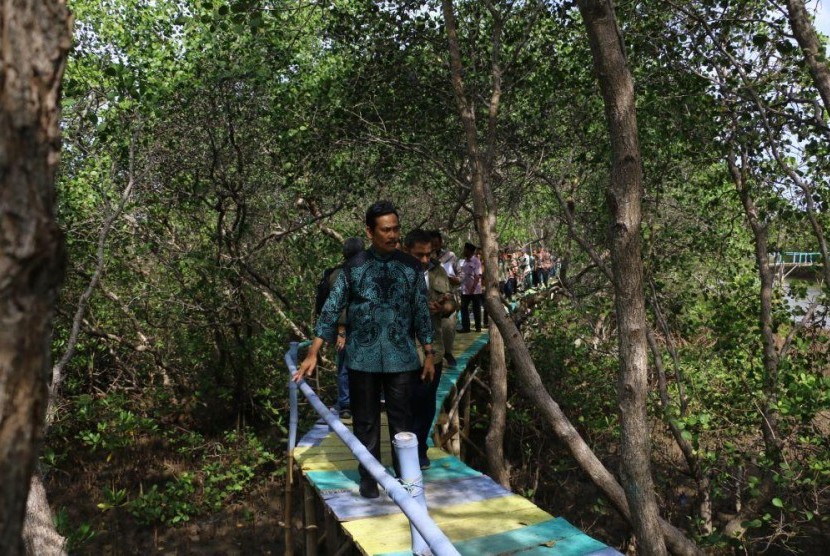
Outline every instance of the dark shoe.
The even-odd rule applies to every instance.
[[[419,457],[420,469],[423,470],[429,469],[431,466],[431,462],[428,457],[424,456],[423,457]]]
[[[478,328],[476,328],[476,332],[481,332],[482,330],[480,327]]]
[[[361,478],[360,483],[359,490],[360,496],[369,499],[379,498],[379,491],[377,482],[371,478]]]
[[[469,333],[472,331],[469,329],[461,329],[461,330],[457,332],[461,333]]]
[[[339,416],[341,420],[351,420],[352,418],[352,414],[349,408],[346,408],[339,411]]]
[[[447,362],[448,366],[452,367],[456,366],[457,362],[453,355],[448,353],[446,353],[444,357],[444,358]]]

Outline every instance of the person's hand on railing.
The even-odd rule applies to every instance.
[[[292,379],[295,382],[299,382],[305,378],[312,376],[317,365],[317,355],[309,352],[305,359],[301,363]]]
[[[314,339],[308,351],[307,355],[298,368],[292,379],[295,382],[299,382],[308,376],[312,375],[317,365],[317,355],[323,344],[323,339],[318,337]]]

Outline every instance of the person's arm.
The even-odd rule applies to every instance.
[[[430,288],[434,291],[437,296],[436,300],[430,303],[430,312],[433,314],[438,314],[443,318],[450,316],[457,309],[450,282],[450,278],[443,268],[437,268],[434,277],[430,276]]]
[[[425,279],[422,272],[417,274],[411,301],[413,305],[414,328],[418,341],[424,346],[432,343],[434,335],[428,301],[428,292]]]
[[[345,348],[346,338],[346,328],[345,324],[338,324],[337,337],[335,346],[336,346],[337,351],[341,351]]]
[[[430,382],[434,379],[435,371],[434,364],[435,351],[431,343],[423,346],[424,356],[424,362],[421,375],[420,377],[423,382]]]
[[[291,378],[295,382],[299,382],[307,376],[311,376],[313,373],[317,365],[318,353],[324,342],[323,338],[316,337],[309,348],[308,353],[299,367],[296,374]]]

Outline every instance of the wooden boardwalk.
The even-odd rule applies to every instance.
[[[487,476],[469,467],[457,458],[433,446],[428,451],[433,466],[423,473],[429,514],[462,554],[471,556],[516,554],[538,556],[564,556],[589,554],[618,555],[617,551],[588,536],[562,518],[554,518],[523,497],[504,489]],[[294,451],[295,460],[302,471],[306,489],[310,486],[324,506],[326,543],[329,554],[347,554],[349,542],[361,554],[392,556],[412,554],[409,522],[392,500],[385,496],[370,501],[359,496],[357,462],[349,450],[320,420],[300,441]],[[444,370],[439,387],[436,416],[472,358],[488,343],[488,333],[457,334],[454,351],[459,354],[456,367]],[[382,430],[382,463],[391,469],[391,450],[388,439],[388,430]]]

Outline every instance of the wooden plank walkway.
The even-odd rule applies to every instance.
[[[617,551],[588,536],[562,518],[555,518],[526,499],[503,488],[481,472],[472,469],[455,457],[433,446],[428,451],[433,466],[423,473],[429,514],[462,554],[471,556],[520,554],[524,556],[619,555]],[[326,507],[326,514],[333,517],[363,555],[399,556],[411,554],[410,526],[407,519],[391,499],[385,496],[370,501],[359,496],[357,461],[348,449],[323,421],[319,421],[298,443],[293,453],[306,481],[313,487]],[[458,353],[456,366],[444,370],[439,386],[436,415],[471,360],[488,343],[488,333],[457,334],[454,349]],[[382,447],[382,463],[391,469],[391,450],[384,414],[384,429],[381,433]],[[329,543],[329,553],[335,553]]]

